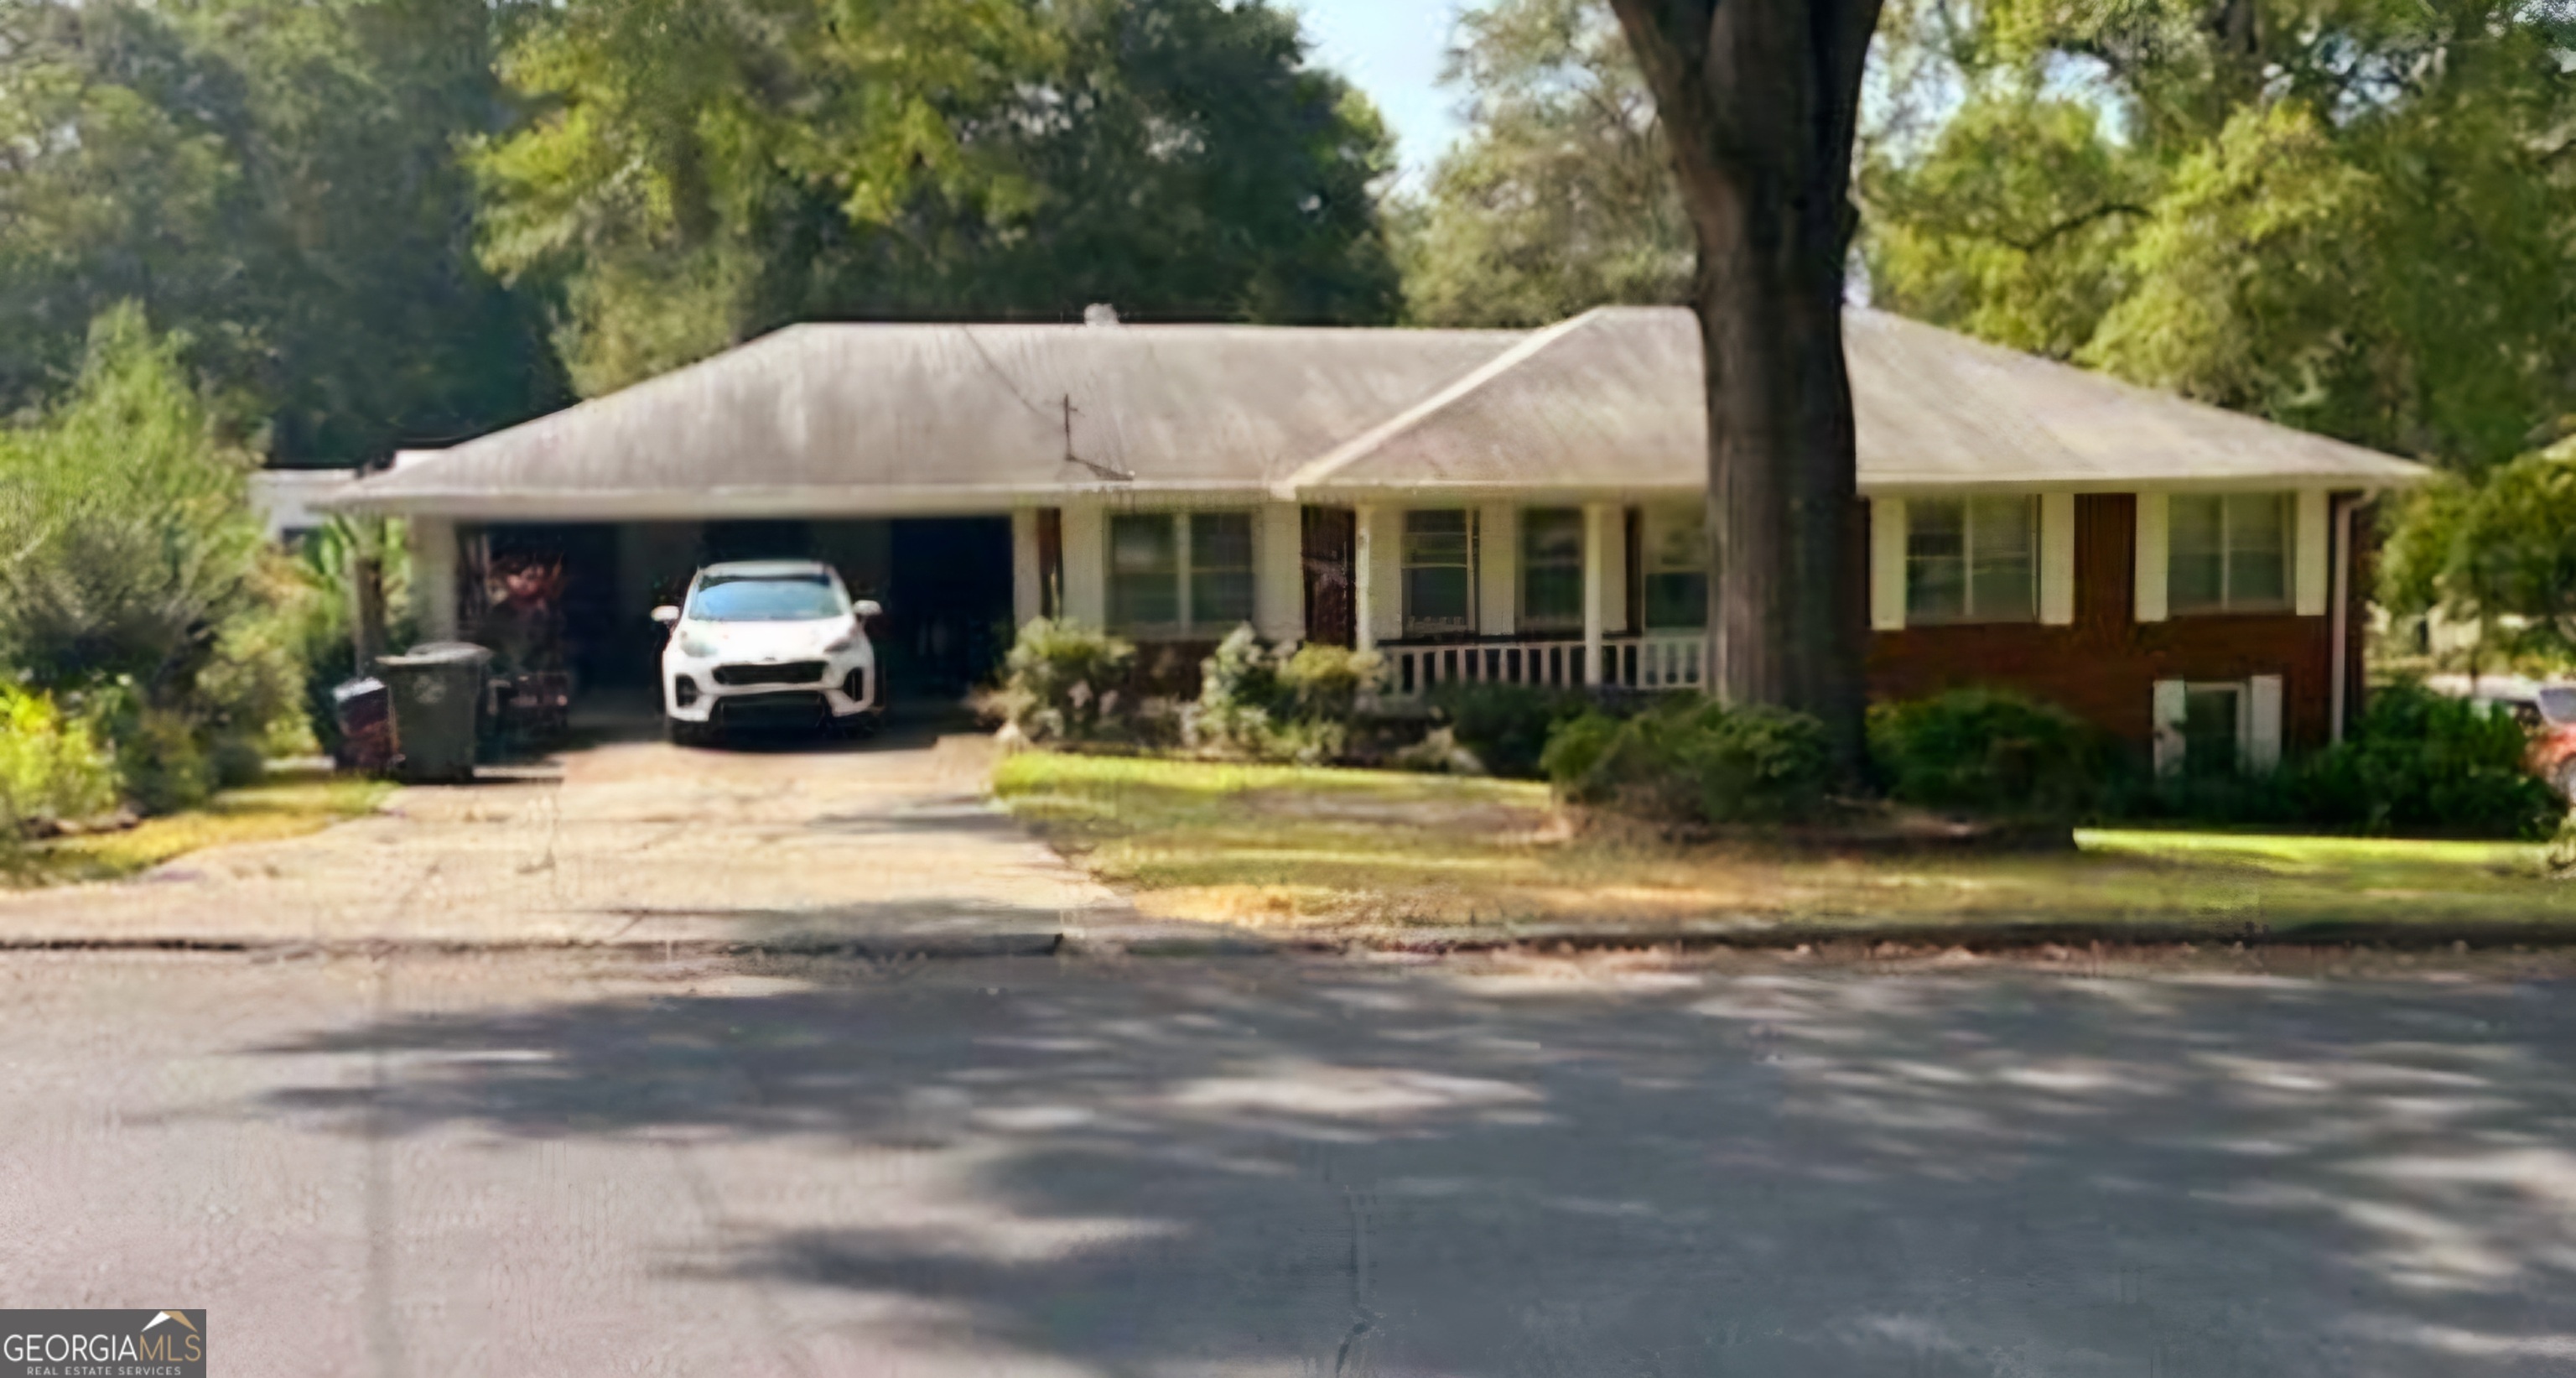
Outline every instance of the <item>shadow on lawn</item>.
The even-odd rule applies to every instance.
[[[2576,1030],[2552,987],[1861,974],[1640,972],[1620,979],[1271,962],[1112,965],[1022,961],[891,968],[817,962],[738,968],[785,980],[768,993],[583,1000],[502,1015],[403,1019],[266,1052],[497,1054],[413,1060],[383,1100],[321,1078],[275,1099],[394,1135],[462,1123],[532,1139],[660,1133],[861,1144],[910,1156],[870,1168],[886,1197],[819,1194],[803,1220],[749,1232],[729,1254],[664,1259],[669,1270],[924,1302],[946,1342],[1142,1375],[1252,1366],[1288,1372],[1910,1374],[2324,1374],[2558,1372],[2576,1353],[2576,1099],[2563,1072]]]

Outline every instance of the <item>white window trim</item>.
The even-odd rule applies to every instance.
[[[1229,634],[1246,620],[1260,627],[1265,535],[1260,509],[1232,507],[1106,511],[1098,520],[1101,582],[1100,625],[1122,637],[1144,641],[1198,639]],[[1110,534],[1115,519],[1123,517],[1156,517],[1173,523],[1174,537],[1177,623],[1127,626],[1108,624],[1108,593],[1114,581]],[[1201,624],[1194,613],[1192,579],[1192,517],[1216,514],[1245,516],[1249,521],[1252,546],[1250,569],[1254,582],[1254,608],[1250,618],[1230,620],[1221,628]]]
[[[1478,507],[1407,507],[1399,512],[1394,527],[1396,549],[1392,561],[1397,578],[1395,591],[1398,608],[1397,624],[1402,639],[1474,635],[1481,624],[1482,600],[1479,579],[1483,556]],[[1463,627],[1416,633],[1409,603],[1410,580],[1404,577],[1411,566],[1406,563],[1404,546],[1406,518],[1414,512],[1460,512],[1465,516],[1467,612]]]
[[[2158,511],[2157,579],[2154,592],[2163,614],[2151,620],[2169,620],[2173,616],[2194,617],[2241,615],[2321,615],[2324,611],[2325,558],[2324,525],[2324,492],[2320,490],[2258,489],[2239,492],[2187,494],[2196,497],[2269,497],[2290,499],[2288,520],[2283,531],[2284,580],[2289,597],[2282,603],[2239,607],[2229,599],[2233,554],[2222,519],[2221,544],[2222,554],[2221,603],[2175,612],[2170,606],[2170,494],[2154,494]],[[2142,578],[2146,567],[2146,495],[2140,495],[2140,566]],[[2316,538],[2311,540],[2309,533],[2311,494],[2315,505]],[[2142,607],[2146,600],[2147,587],[2142,583],[2139,590]],[[2314,558],[2313,577],[2308,566]],[[2311,576],[2316,590],[2311,596]],[[2311,600],[2315,611],[2306,611]]]
[[[2153,685],[2153,768],[2159,776],[2178,776],[2185,767],[2187,747],[2183,732],[2189,694],[2196,690],[2229,690],[2237,695],[2237,755],[2251,773],[2267,774],[2279,768],[2283,753],[2284,677],[2277,675],[2256,675],[2244,680],[2214,681],[2157,680]]]
[[[2017,497],[2024,503],[2030,524],[2033,600],[2029,616],[2005,618],[1978,616],[1975,611],[1975,505],[1980,497],[1964,493],[1926,500],[1958,503],[1962,509],[1962,614],[1954,618],[1927,620],[1922,626],[2025,625],[2042,621],[2045,605],[2046,537],[2044,503],[2032,494],[1998,496]],[[1898,527],[1898,614],[1911,626],[1910,601],[1911,550],[1910,508],[1903,524]]]
[[[1886,632],[1901,631],[1907,627],[1907,547],[1910,531],[1907,500],[1899,497],[1873,498],[1871,509],[1871,624],[1874,630]]]
[[[1605,542],[1597,539],[1595,505],[1541,506],[1516,511],[1509,557],[1511,562],[1509,592],[1515,627],[1526,627],[1534,634],[1558,635],[1581,632],[1591,609],[1586,600],[1596,588],[1595,576],[1599,573],[1593,559]],[[1576,515],[1579,540],[1575,569],[1586,582],[1572,618],[1542,625],[1532,622],[1527,611],[1527,553],[1520,543],[1526,532],[1525,512],[1532,510],[1570,512]],[[1500,548],[1479,546],[1500,555]]]
[[[2076,495],[2064,491],[2041,494],[2039,516],[2038,621],[2045,626],[2067,626],[2075,622],[2076,606]]]

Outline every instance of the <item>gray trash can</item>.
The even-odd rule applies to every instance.
[[[412,781],[467,781],[473,776],[491,651],[468,643],[447,642],[416,646],[404,655],[379,658],[376,669],[391,691],[396,774]]]

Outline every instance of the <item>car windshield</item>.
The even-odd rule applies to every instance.
[[[847,615],[848,606],[827,576],[818,574],[727,578],[703,583],[691,599],[690,616],[696,620],[746,622],[821,620]]]
[[[2576,687],[2548,687],[2538,690],[2537,697],[2542,714],[2550,723],[2563,725],[2576,722]]]

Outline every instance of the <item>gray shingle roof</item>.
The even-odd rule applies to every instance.
[[[988,510],[1085,491],[1355,496],[1398,488],[1651,490],[1697,487],[1705,456],[1696,324],[1679,308],[1606,308],[1540,332],[1172,326],[1001,326],[837,324],[799,326],[604,398],[442,451],[406,453],[395,469],[343,490],[339,503],[376,510],[478,517],[640,517]],[[2407,483],[2422,471],[2400,460],[2013,353],[1893,316],[1857,310],[1847,318],[1863,487],[2286,482]],[[1074,407],[1068,463],[1063,404]]]
[[[2413,483],[2422,469],[2371,451],[2000,348],[1893,315],[1856,309],[1846,315],[1846,350],[1854,397],[1859,480],[1864,491],[1978,485],[2112,488],[2140,483],[2225,484],[2329,482],[2377,485]],[[1474,489],[1554,484],[1646,489],[1699,487],[1704,472],[1706,435],[1697,322],[1679,308],[1604,308],[1543,331],[1422,403],[1308,465],[1291,480],[1302,494],[1357,496],[1390,489]]]

